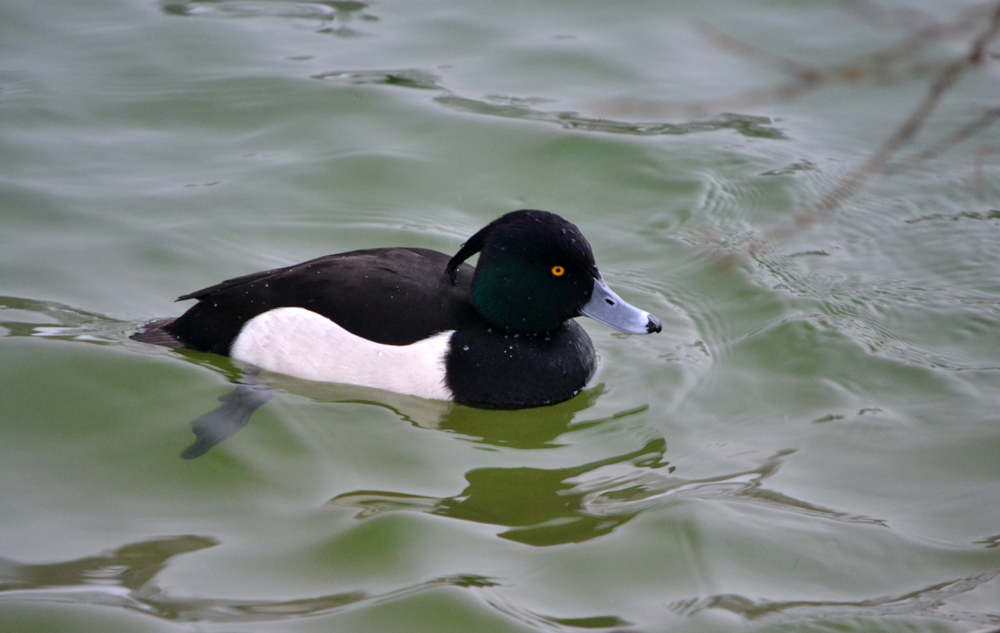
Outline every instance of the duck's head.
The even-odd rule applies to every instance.
[[[475,253],[480,253],[472,282],[471,303],[485,320],[508,333],[529,334],[553,331],[566,321],[577,316],[587,316],[623,332],[641,334],[661,331],[661,323],[656,317],[625,302],[607,287],[598,271],[590,245],[576,226],[555,214],[536,210],[522,210],[509,213],[497,219],[472,236],[449,262],[447,270],[454,280],[458,266]]]

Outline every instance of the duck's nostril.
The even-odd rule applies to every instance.
[[[612,306],[616,305],[614,301],[611,299],[605,299],[607,304],[611,306]]]

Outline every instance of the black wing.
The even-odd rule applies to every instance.
[[[262,313],[279,307],[302,307],[329,318],[354,334],[379,343],[397,345],[409,344],[437,333],[480,320],[469,301],[473,268],[467,264],[461,267],[455,284],[445,271],[450,257],[434,250],[411,248],[389,248],[356,251],[323,257],[292,266],[242,276],[183,296],[178,300],[197,299],[198,303],[174,321],[162,327],[184,347],[226,355],[244,323]]]

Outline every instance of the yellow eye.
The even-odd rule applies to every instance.
[[[556,277],[560,277],[564,275],[565,270],[562,266],[558,266],[558,265],[551,268],[552,275]]]

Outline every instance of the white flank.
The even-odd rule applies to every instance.
[[[430,338],[405,346],[379,344],[354,335],[330,320],[314,312],[301,308],[279,308],[261,314],[246,323],[232,345],[230,357],[267,370],[315,381],[340,383],[371,387],[430,399],[453,400],[453,395],[445,384],[444,356],[453,331],[442,332]]]

